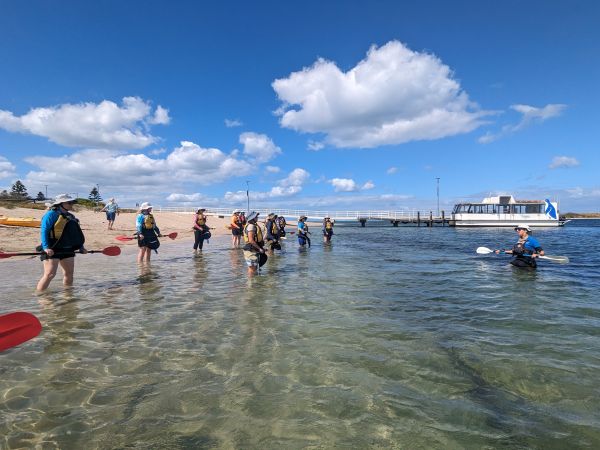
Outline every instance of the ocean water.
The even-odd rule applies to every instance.
[[[0,448],[141,448],[145,449],[222,448],[541,448],[600,448],[600,251],[599,223],[578,221],[560,228],[535,232],[548,254],[569,256],[571,262],[565,266],[542,260],[536,272],[513,268],[505,255],[476,255],[477,246],[510,247],[517,237],[513,230],[436,228],[338,227],[332,245],[324,246],[316,232],[311,249],[299,250],[294,238],[287,239],[282,252],[270,258],[259,276],[248,278],[241,251],[229,249],[229,238],[212,239],[200,257],[193,257],[190,244],[165,240],[150,267],[138,267],[132,248],[120,256],[84,255],[76,257],[76,286],[65,292],[56,279],[48,292],[38,296],[32,291],[42,269],[39,260],[0,261],[0,282],[3,288],[0,314],[21,310],[33,312],[45,326],[39,337],[0,354]]]

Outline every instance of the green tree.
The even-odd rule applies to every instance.
[[[12,186],[11,191],[11,195],[12,197],[21,198],[27,198],[28,196],[27,190],[23,183],[19,180],[17,180]]]
[[[98,203],[102,201],[102,199],[97,188],[98,187],[93,187],[88,197],[89,199],[90,200],[96,203]]]
[[[45,200],[45,196],[41,191],[37,193],[36,199],[37,201],[41,201]]]

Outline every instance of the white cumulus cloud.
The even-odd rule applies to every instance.
[[[243,121],[242,123],[239,119],[225,119],[224,122],[226,127],[230,128],[239,127],[243,125]]]
[[[138,97],[124,97],[120,106],[111,101],[105,100],[97,104],[93,103],[67,104],[51,107],[34,108],[22,116],[16,116],[10,111],[0,110],[0,128],[10,132],[27,133],[48,138],[52,142],[69,147],[84,147],[114,149],[141,149],[159,140],[146,131],[149,124],[165,124],[169,122],[168,111],[159,105],[153,115],[151,105]]]
[[[4,179],[6,178],[13,177],[16,175],[15,171],[16,167],[9,160],[4,157],[0,156],[0,179]]]
[[[250,198],[254,200],[265,200],[277,198],[294,196],[295,195],[302,191],[303,185],[307,182],[310,177],[310,173],[301,168],[296,168],[289,173],[288,176],[278,181],[276,185],[272,187],[270,191],[263,192],[257,191],[250,191]],[[225,200],[232,203],[240,202],[246,199],[246,191],[239,191],[233,192],[229,191],[225,193]]]
[[[472,131],[483,123],[482,118],[487,113],[478,109],[454,78],[451,69],[434,55],[413,51],[398,41],[391,41],[381,47],[372,46],[364,59],[346,73],[340,70],[334,62],[319,58],[312,66],[273,82],[272,86],[283,105],[275,112],[280,116],[281,126],[302,132],[326,134],[326,143],[339,147],[357,147],[366,148],[392,144],[399,144],[416,140],[432,140]]]
[[[163,158],[153,158],[144,154],[126,154],[112,150],[85,150],[58,157],[42,156],[27,157],[25,161],[37,167],[26,175],[26,184],[39,185],[48,184],[53,191],[84,192],[98,182],[105,190],[111,190],[116,194],[135,192],[151,193],[155,195],[160,192],[173,192],[174,188],[188,184],[209,185],[234,177],[246,175],[254,171],[254,166],[247,161],[236,159],[215,148],[203,148],[193,142],[183,141],[180,146],[174,149]]]
[[[555,156],[549,166],[550,169],[563,168],[574,167],[580,164],[578,160],[574,157],[562,156]]]
[[[199,193],[188,194],[178,193],[170,193],[166,198],[167,201],[173,203],[197,203],[199,202],[215,204],[215,199],[212,199],[203,194]]]
[[[567,105],[561,104],[549,104],[540,108],[522,104],[516,104],[510,106],[511,109],[521,114],[522,115],[521,120],[517,123],[503,126],[499,132],[495,133],[488,132],[479,138],[477,142],[484,144],[490,143],[510,134],[514,133],[523,129],[534,123],[540,123],[545,121],[548,119],[561,115]]]
[[[245,132],[240,135],[239,142],[244,146],[243,153],[246,155],[253,157],[259,162],[266,162],[272,159],[276,156],[282,153],[281,149],[273,143],[273,142],[267,135],[251,132]]]
[[[398,172],[398,169],[399,168],[391,166],[393,167],[388,168],[386,172],[386,173],[392,175],[390,174],[394,174]]]
[[[339,178],[334,178],[328,181],[334,188],[335,192],[352,192],[358,190],[358,186],[353,179]]]
[[[272,166],[268,165],[265,167],[265,171],[268,173],[278,173],[282,170],[278,167],[276,166]]]

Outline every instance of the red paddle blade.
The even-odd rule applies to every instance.
[[[116,246],[112,246],[104,249],[102,251],[103,254],[109,256],[117,256],[121,254],[121,250],[120,247]]]
[[[41,332],[42,326],[38,319],[32,314],[24,312],[16,312],[0,316],[0,351],[3,351],[27,341],[37,336]]]
[[[117,236],[114,238],[120,241],[127,241],[132,240],[135,238],[133,237],[126,236],[120,235],[122,236]]]
[[[1,252],[0,250],[0,259],[4,259],[9,258],[13,256],[17,256],[13,253],[9,253]]]
[[[178,233],[177,232],[173,232],[167,235],[169,238],[174,240],[178,235]]]

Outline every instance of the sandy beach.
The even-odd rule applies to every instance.
[[[108,230],[106,217],[105,213],[96,212],[76,206],[74,213],[79,220],[86,239],[86,248],[96,250],[115,245],[122,246],[133,245],[119,241],[114,238],[120,235],[132,235],[135,231],[136,213],[121,213],[116,219],[113,230]],[[9,252],[32,252],[40,242],[40,228],[0,226],[0,251]],[[194,241],[194,235],[192,231],[193,213],[154,212],[154,216],[158,226],[163,234],[178,232],[177,240]],[[207,225],[211,227],[212,236],[230,235],[230,231],[226,227],[229,222],[229,217],[208,216]],[[12,217],[28,217],[41,218],[46,211],[41,210],[22,208],[9,209],[0,207],[0,215]]]

